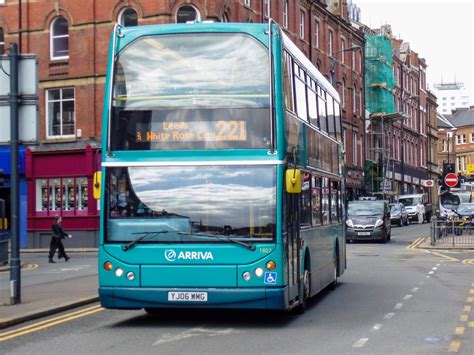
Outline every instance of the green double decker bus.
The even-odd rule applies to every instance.
[[[101,172],[97,172],[96,194],[100,194],[101,213],[99,255],[99,294],[102,307],[116,309],[144,309],[149,312],[162,308],[182,307],[304,310],[308,299],[329,286],[335,286],[346,267],[343,196],[344,191],[342,133],[339,96],[335,90],[274,22],[266,24],[198,23],[115,28],[111,39],[103,121],[103,155]]]

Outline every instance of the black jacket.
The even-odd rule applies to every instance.
[[[68,237],[68,235],[63,229],[60,223],[55,223],[52,225],[53,237],[55,238],[59,238],[63,239],[66,237]]]

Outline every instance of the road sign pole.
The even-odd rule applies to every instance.
[[[10,193],[11,205],[11,252],[10,263],[11,267],[10,272],[10,304],[16,304],[21,303],[21,278],[19,244],[20,239],[19,230],[19,182],[18,159],[19,130],[18,121],[19,112],[18,67],[19,58],[18,53],[18,48],[16,43],[11,43],[9,47],[10,73],[10,91],[9,95],[11,134],[10,146],[11,162],[10,169],[11,179],[11,189]]]

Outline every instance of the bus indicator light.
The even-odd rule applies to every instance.
[[[107,261],[108,262],[105,262],[103,266],[106,271],[111,271],[113,268],[113,266],[111,262]]]
[[[266,264],[266,268],[269,270],[274,270],[276,267],[276,263],[273,261],[268,261]]]

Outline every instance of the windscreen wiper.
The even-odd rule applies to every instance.
[[[157,231],[143,232],[131,233],[134,234],[141,234],[141,236],[132,241],[127,244],[122,246],[122,250],[125,251],[127,251],[134,247],[137,243],[151,236],[153,236],[159,234],[164,234],[169,232],[166,230],[160,230],[162,231]]]
[[[215,238],[213,239],[224,240],[233,243],[241,245],[250,250],[255,251],[256,249],[255,245],[242,241],[221,235],[212,234],[196,233],[179,232],[176,234],[198,237]]]

